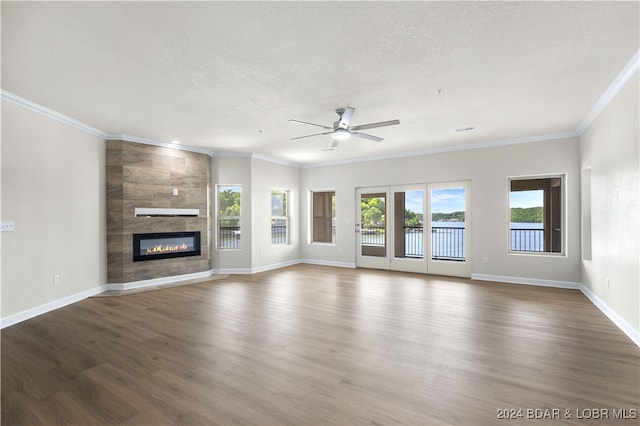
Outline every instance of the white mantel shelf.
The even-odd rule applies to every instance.
[[[168,208],[135,208],[135,217],[199,217],[199,209]]]

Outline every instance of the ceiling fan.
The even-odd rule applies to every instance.
[[[349,139],[352,135],[377,142],[381,142],[383,138],[360,132],[358,130],[363,130],[400,124],[399,119],[352,126],[350,124],[355,108],[351,107],[335,109],[339,119],[333,123],[333,127],[297,120],[289,120],[290,123],[295,123],[306,124],[320,127],[328,131],[325,132],[296,137],[289,139],[293,140],[322,135],[332,135],[333,142],[330,150],[335,149],[341,140]]]

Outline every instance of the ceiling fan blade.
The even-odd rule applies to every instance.
[[[352,131],[351,134],[362,138],[371,140],[376,142],[380,142],[384,140],[384,139],[379,137],[363,133]]]
[[[334,138],[331,146],[327,148],[323,148],[322,151],[331,151],[335,150],[338,146],[339,142],[339,139],[336,139]]]
[[[351,130],[363,130],[375,128],[400,124],[400,122],[397,118],[396,120],[392,120],[381,122],[372,123],[360,125],[353,126],[349,129]]]
[[[326,126],[318,124],[308,122],[297,120],[289,119],[291,120],[287,120],[291,123],[295,123],[311,125],[323,128],[329,130],[333,130],[333,128],[331,127]]]
[[[343,112],[340,119],[338,126],[338,128],[347,129],[349,126],[353,113],[356,109],[352,107],[346,107]]]
[[[319,133],[315,134],[307,135],[299,137],[290,138],[289,140],[294,140],[306,138],[315,136],[326,135],[333,133],[334,132],[330,131],[328,132]]]

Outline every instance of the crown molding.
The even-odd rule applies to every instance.
[[[251,158],[255,154],[250,153],[232,152],[216,152],[214,156],[218,158]]]
[[[500,140],[481,143],[436,148],[425,150],[401,153],[385,155],[365,157],[357,159],[312,164],[300,166],[302,168],[311,168],[350,164],[362,162],[386,160],[444,153],[450,152],[463,151],[521,144],[551,140],[557,140],[570,138],[580,136],[575,132],[563,132],[551,134],[527,137]]]
[[[186,151],[203,153],[213,157],[213,151],[205,148],[196,147],[185,145],[179,145],[167,142],[146,138],[123,134],[109,134],[99,129],[93,127],[60,113],[44,106],[21,97],[3,89],[0,89],[0,98],[11,103],[72,127],[76,128],[89,134],[107,140],[119,140],[164,147]]]
[[[276,159],[259,154],[253,153],[225,152],[215,152],[210,149],[185,145],[179,145],[154,139],[125,134],[109,134],[36,103],[4,90],[0,91],[2,99],[45,116],[106,140],[118,140],[206,154],[216,158],[252,158],[296,168],[311,168],[363,162],[425,155],[490,147],[532,142],[553,139],[557,139],[576,136],[575,132],[560,133],[540,136],[489,142],[481,144],[473,144],[427,150],[415,152],[402,153],[356,159],[305,165]]]
[[[1,99],[15,104],[24,108],[65,124],[83,131],[97,137],[104,138],[106,137],[106,133],[100,130],[60,113],[7,91],[3,89],[0,89],[0,95]]]
[[[357,163],[371,161],[384,160],[442,153],[495,147],[557,139],[576,137],[580,136],[624,87],[628,82],[640,69],[640,48],[631,58],[623,68],[587,114],[573,131],[562,132],[544,135],[485,142],[485,143],[461,145],[413,152],[393,154],[381,156],[375,156],[356,159],[312,164],[299,166],[302,168],[313,168]]]
[[[175,144],[175,143],[166,142],[153,139],[124,134],[107,134],[105,138],[107,140],[117,140],[150,145],[185,151],[205,154],[214,157],[214,151],[206,148]]]
[[[348,160],[309,164],[301,164],[273,158],[255,153],[220,152],[216,153],[210,149],[185,145],[178,145],[168,142],[125,134],[109,134],[79,121],[7,91],[0,88],[0,98],[93,135],[108,140],[120,140],[206,154],[212,157],[225,158],[252,158],[296,168],[312,168],[409,157],[502,146],[565,138],[578,137],[583,133],[627,83],[640,69],[640,48],[631,58],[578,125],[573,131],[528,137],[491,141],[483,143],[462,145],[412,152],[366,157]]]
[[[631,58],[608,87],[591,109],[582,120],[574,131],[577,135],[581,135],[598,116],[618,93],[620,92],[627,83],[640,69],[640,48]]]
[[[273,163],[296,168],[301,168],[300,164],[278,159],[273,158],[259,154],[252,154],[252,158]]]
[[[247,158],[260,160],[296,168],[301,168],[300,164],[274,158],[255,153],[229,152],[216,152],[214,155],[215,158]]]

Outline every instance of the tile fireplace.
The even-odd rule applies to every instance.
[[[210,203],[212,178],[212,158],[207,154],[119,140],[108,140],[106,148],[107,284],[136,284],[150,280],[165,280],[173,277],[210,271],[212,267],[212,257],[210,237],[212,207]]]

